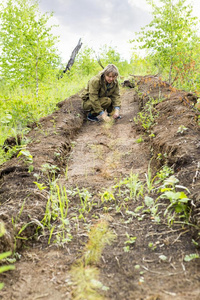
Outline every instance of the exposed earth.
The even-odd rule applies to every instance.
[[[0,279],[6,285],[0,292],[0,299],[7,300],[65,299],[162,300],[170,299],[179,300],[200,300],[200,259],[198,258],[200,241],[200,128],[198,124],[199,111],[195,107],[198,98],[193,94],[175,89],[155,76],[133,77],[135,87],[132,89],[132,81],[125,82],[121,90],[122,104],[121,119],[111,123],[90,123],[81,109],[81,100],[78,94],[58,103],[58,110],[51,115],[42,119],[36,124],[30,124],[30,132],[24,138],[19,137],[18,142],[23,143],[23,139],[27,141],[26,151],[19,156],[19,151],[7,162],[0,167],[0,221],[4,223],[7,232],[0,239],[0,253],[13,250],[15,270],[2,273]],[[157,183],[152,178],[161,170],[167,170],[166,166],[175,173],[168,175],[179,180],[176,192],[183,191],[189,199],[186,206],[187,221],[172,212],[166,210],[170,202],[165,198],[159,198],[159,189],[155,189],[164,182]],[[93,227],[98,229],[102,224],[106,226],[105,234],[100,238],[103,246],[98,259],[88,262],[85,255],[91,244],[89,233]],[[15,143],[11,137],[4,143],[5,152]],[[134,194],[134,181],[142,187],[139,194]],[[139,111],[148,118],[139,123],[137,116]],[[110,240],[104,243],[104,236],[112,232]],[[148,100],[158,99],[150,108]],[[57,209],[63,204],[64,215]],[[87,275],[93,266],[94,271],[91,277]],[[84,281],[87,294],[82,293]],[[77,270],[82,268],[83,272],[80,277]]]

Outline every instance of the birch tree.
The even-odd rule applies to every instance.
[[[57,37],[54,37],[51,32],[52,27],[47,25],[48,21],[53,15],[41,14],[39,10],[38,2],[29,0],[7,0],[6,4],[0,6],[0,49],[1,53],[0,58],[0,75],[4,82],[12,86],[20,85],[34,87],[36,91],[36,94],[38,94],[39,83],[45,79],[59,63],[59,56],[57,52],[56,46]]]

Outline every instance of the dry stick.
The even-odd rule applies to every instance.
[[[116,256],[115,258],[120,269],[120,265],[118,257]]]
[[[176,293],[171,292],[163,290],[163,292],[171,296],[176,296]]]
[[[182,274],[182,272],[172,273],[164,274],[160,272],[150,270],[146,267],[142,265],[143,268],[151,273],[152,273],[164,276],[172,276],[180,274]]]
[[[49,296],[49,293],[45,293],[47,294],[43,294],[35,297],[34,298],[33,300],[35,300],[45,297]]]
[[[197,169],[194,177],[193,178],[192,183],[193,185],[200,176],[200,162],[198,162],[197,165]]]
[[[172,245],[178,240],[180,236],[190,231],[188,230],[185,231],[180,233],[177,238],[176,238],[172,244]]]
[[[155,233],[153,232],[146,235],[145,237],[147,237],[155,235],[162,235],[170,233],[172,233],[182,230],[182,227],[181,229],[166,231],[164,231],[160,233]]]

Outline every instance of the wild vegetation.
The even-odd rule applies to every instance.
[[[20,223],[29,195],[23,199],[11,220],[14,234],[14,245],[11,251],[0,254],[0,259],[3,263],[0,273],[14,269],[12,263],[17,261],[20,256],[18,252],[20,241],[27,241],[26,232],[27,228],[35,228],[31,238],[45,239],[47,244],[62,247],[71,242],[82,226],[87,234],[87,239],[81,253],[70,270],[74,299],[103,299],[103,295],[109,288],[99,278],[98,265],[105,247],[115,242],[116,235],[109,227],[109,212],[122,216],[124,226],[135,220],[140,223],[148,215],[153,224],[162,225],[166,223],[170,230],[175,225],[194,227],[199,237],[199,225],[192,222],[193,202],[190,189],[179,182],[173,166],[166,163],[169,153],[156,153],[150,161],[144,179],[140,178],[139,174],[132,172],[127,176],[115,179],[115,183],[108,187],[102,188],[95,196],[89,188],[77,185],[68,187],[61,184],[58,176],[64,163],[60,161],[61,153],[54,151],[54,158],[58,160],[58,165],[47,163],[40,165],[40,173],[35,172],[33,154],[26,148],[30,142],[28,134],[33,124],[44,136],[49,134],[43,132],[39,122],[41,118],[52,114],[57,108],[57,103],[79,92],[86,84],[89,78],[101,70],[93,49],[86,45],[80,50],[69,73],[61,74],[64,68],[56,48],[57,37],[53,36],[47,23],[52,15],[40,14],[37,1],[7,0],[0,8],[0,45],[1,49],[0,66],[0,116],[0,164],[4,165],[10,158],[17,157],[33,178],[32,182],[34,191],[46,200],[42,219],[33,218],[23,224]],[[150,89],[143,93],[136,82],[142,75],[156,75],[162,84],[173,85],[172,92],[179,89],[194,93],[197,100],[200,92],[199,57],[199,37],[196,27],[199,21],[192,16],[192,7],[187,5],[185,1],[160,0],[161,6],[157,6],[153,1],[146,0],[152,6],[154,19],[147,28],[143,28],[131,42],[135,47],[147,50],[143,56],[134,50],[130,61],[123,60],[115,48],[103,46],[99,57],[103,66],[113,62],[120,70],[120,84],[126,79],[133,85],[142,108],[131,122],[141,128],[141,135],[136,141],[139,145],[146,139],[153,140],[155,136],[154,129],[159,114],[156,107],[167,98],[162,91],[162,85],[158,85],[158,97],[150,97]],[[138,237],[126,232],[122,243],[123,253],[131,253]],[[95,145],[89,147],[97,159],[104,160],[103,144]],[[121,154],[113,150],[113,159],[107,162],[115,169]],[[177,136],[182,137],[190,130],[184,124],[180,124],[177,130]],[[184,261],[190,261],[199,258],[199,254],[195,252],[184,256]],[[153,252],[158,245],[150,241],[147,246]],[[54,127],[54,135],[58,134],[56,118],[51,120]],[[64,179],[68,179],[68,165],[65,161]],[[0,238],[4,235],[4,222],[0,227]],[[139,284],[143,283],[143,271],[139,272]],[[159,166],[155,172],[151,164],[153,160]],[[7,147],[7,141],[13,138],[13,147]],[[194,246],[199,247],[199,238],[193,240]],[[158,258],[163,262],[169,259],[163,255]],[[105,130],[107,135],[113,124],[109,124]],[[68,148],[72,149],[76,146],[72,141]],[[98,222],[90,224],[91,217]],[[99,211],[107,217],[99,217]],[[199,126],[199,114],[197,114],[197,125]],[[199,111],[192,105],[193,112]],[[134,270],[139,270],[140,266],[136,265]],[[107,148],[111,149],[115,147],[110,144]],[[109,178],[109,174],[105,173],[104,177]],[[0,283],[0,289],[4,286]]]

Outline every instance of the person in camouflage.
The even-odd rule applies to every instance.
[[[121,105],[121,101],[119,91],[119,84],[117,80],[119,73],[117,68],[114,64],[109,64],[106,68],[97,75],[91,78],[88,83],[86,89],[82,92],[81,97],[83,101],[82,103],[84,111],[89,112],[87,118],[89,120],[98,122],[100,118],[107,122],[111,120],[109,116],[113,115],[111,116],[115,119],[121,118],[120,117],[119,113]]]

